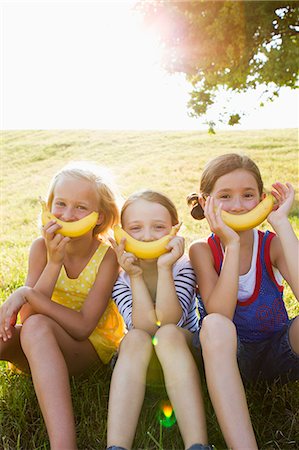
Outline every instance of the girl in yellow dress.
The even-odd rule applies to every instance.
[[[63,168],[54,178],[49,191],[47,205],[55,217],[65,222],[77,221],[95,211],[99,213],[95,227],[81,236],[70,238],[59,233],[60,225],[54,220],[50,220],[43,228],[42,236],[34,241],[30,249],[28,274],[25,285],[13,293],[0,308],[0,358],[11,362],[21,370],[31,372],[35,389],[48,432],[51,449],[76,449],[76,432],[70,390],[69,375],[77,375],[97,363],[108,363],[117,349],[124,334],[124,322],[111,298],[111,292],[118,275],[118,264],[114,251],[103,239],[113,225],[119,222],[119,213],[114,192],[100,170],[93,166],[77,165]],[[22,325],[15,325],[16,317],[21,308]]]

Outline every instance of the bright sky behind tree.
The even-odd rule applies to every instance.
[[[26,1],[0,0],[2,14],[1,63],[2,80],[1,85],[2,112],[1,129],[8,129],[153,129],[181,130],[188,129],[207,129],[203,119],[189,118],[187,112],[188,93],[191,89],[183,74],[170,75],[163,71],[160,64],[161,53],[157,39],[142,23],[141,17],[131,9],[135,1],[44,0]],[[235,95],[229,95],[223,92],[219,97],[216,108],[209,114],[208,120],[216,120],[223,107],[227,106],[246,113],[241,125],[231,129],[293,128],[298,126],[298,92],[284,88],[282,94],[276,101],[262,108],[258,108],[261,91]]]

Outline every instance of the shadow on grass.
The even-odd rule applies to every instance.
[[[0,370],[0,448],[4,450],[49,449],[48,437],[35,395],[32,382],[29,376],[14,374],[1,365]],[[267,385],[262,383],[246,388],[247,398],[250,412],[260,450],[285,450],[298,448],[299,436],[298,420],[299,408],[299,385],[297,381],[282,386],[278,383]],[[78,448],[82,450],[104,450],[106,446],[108,396],[110,380],[112,372],[110,368],[100,367],[85,376],[75,379],[71,378],[71,385],[77,430]],[[158,384],[147,389],[133,448],[145,450],[180,450],[184,448],[177,423],[173,423],[169,426],[162,426],[160,413],[161,409],[161,401],[167,400],[167,394],[163,385]],[[205,387],[204,396],[206,406],[209,441],[219,450],[226,448]]]

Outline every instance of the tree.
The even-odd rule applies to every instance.
[[[169,72],[184,72],[193,87],[188,105],[193,116],[198,117],[204,115],[213,104],[219,87],[235,92],[244,92],[249,88],[255,88],[259,85],[265,85],[266,100],[271,100],[279,95],[279,89],[285,86],[296,89],[298,79],[299,43],[298,35],[299,29],[299,1],[208,1],[204,0],[190,1],[149,0],[139,2],[139,8],[142,12],[147,23],[156,29],[164,48],[163,64]],[[240,121],[240,113],[230,114],[228,123],[232,125]]]

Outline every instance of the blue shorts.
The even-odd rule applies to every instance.
[[[271,382],[278,378],[283,383],[291,381],[299,380],[299,356],[292,349],[289,340],[289,329],[294,319],[293,319],[269,339],[261,341],[249,342],[240,341],[238,337],[238,346],[237,355],[238,363],[241,375],[244,382],[255,382],[259,380]]]

